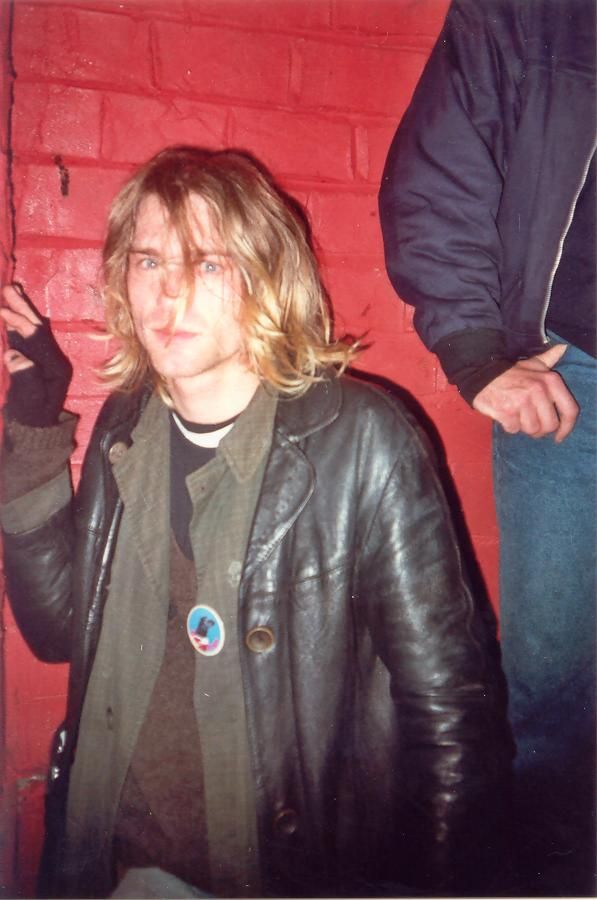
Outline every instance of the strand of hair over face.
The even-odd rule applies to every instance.
[[[157,155],[124,186],[112,205],[104,251],[106,322],[108,335],[117,339],[120,347],[103,368],[102,378],[113,388],[132,389],[151,378],[166,402],[170,402],[166,386],[152,369],[146,353],[135,333],[126,291],[127,254],[132,242],[137,211],[144,197],[154,194],[161,200],[182,247],[187,291],[181,292],[189,297],[194,280],[193,260],[195,256],[194,237],[196,229],[189,197],[192,193],[205,200],[225,250],[241,273],[244,291],[240,316],[246,337],[247,363],[265,383],[282,394],[299,395],[315,382],[329,376],[331,369],[342,373],[359,352],[359,342],[348,339],[334,341],[327,298],[307,234],[307,223],[294,200],[285,197],[251,157],[232,151],[206,151],[193,148],[173,148]],[[178,316],[182,316],[187,302],[183,296]]]

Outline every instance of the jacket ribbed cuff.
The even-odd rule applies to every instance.
[[[479,392],[498,376],[513,366],[518,359],[507,354],[503,332],[496,329],[468,329],[461,332],[454,333],[443,338],[432,348],[438,357],[449,382],[456,385],[460,393],[470,405]]]

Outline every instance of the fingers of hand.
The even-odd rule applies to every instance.
[[[568,344],[556,344],[551,346],[546,350],[540,354],[538,354],[526,361],[527,363],[536,361],[547,367],[548,369],[552,369],[560,360],[566,351]]]
[[[523,409],[528,422],[532,425],[535,420],[538,426],[534,433],[523,428],[526,433],[538,437],[543,437],[554,432],[555,441],[559,443],[573,430],[578,414],[579,408],[574,398],[559,375],[554,372],[547,372],[530,387],[527,399]]]
[[[10,374],[14,374],[18,372],[32,367],[34,363],[17,350],[9,349],[4,354],[4,361],[7,369]]]
[[[538,439],[554,432],[556,442],[561,442],[573,429],[578,413],[578,406],[559,375],[549,370],[540,362],[540,371],[535,362],[530,360],[519,363],[493,381],[476,396],[473,405],[477,410],[497,421],[509,433],[522,432]]]
[[[555,442],[560,443],[572,432],[579,414],[579,406],[571,393],[566,387],[563,381],[559,381],[561,386],[557,391],[554,397],[554,402],[556,406],[559,417],[559,424],[555,436]]]
[[[41,322],[41,318],[38,316],[30,305],[13,285],[6,285],[2,290],[3,299],[5,304],[0,310],[0,315],[9,329],[13,329],[19,333],[24,338],[30,337]]]
[[[510,416],[503,414],[499,417],[492,416],[502,427],[504,431],[510,434],[515,434],[521,430],[520,415],[514,415]]]
[[[4,321],[7,328],[16,332],[25,339],[32,336],[38,326],[34,324],[27,318],[19,313],[14,312],[12,309],[5,307],[0,309],[0,316]]]
[[[35,326],[41,323],[42,319],[25,293],[23,288],[18,284],[5,285],[2,290],[4,301],[7,307],[16,313],[21,315]]]
[[[559,419],[554,405],[550,398],[542,392],[538,392],[534,395],[530,396],[526,404],[520,408],[520,430],[525,434],[534,438],[541,438],[558,429]]]
[[[36,328],[33,335],[25,340],[15,332],[9,332],[9,346],[22,353],[34,362],[39,368],[45,380],[57,380],[63,384],[65,393],[72,375],[72,365],[61,349],[47,323],[43,323]]]

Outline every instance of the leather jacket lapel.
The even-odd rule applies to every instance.
[[[341,405],[341,390],[337,381],[333,378],[314,384],[306,394],[294,399],[279,399],[271,450],[265,472],[254,523],[249,541],[243,574],[243,583],[251,576],[257,567],[263,563],[288,532],[308,502],[315,488],[314,472],[311,464],[299,446],[299,442],[336,419]]]
[[[311,465],[300,449],[283,437],[275,433],[258,503],[254,522],[249,542],[243,574],[243,583],[249,578],[255,569],[267,558],[288,532],[312,495],[314,488],[314,473]]]

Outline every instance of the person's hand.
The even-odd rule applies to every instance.
[[[4,305],[0,310],[0,316],[7,327],[9,348],[4,352],[4,361],[11,378],[5,408],[7,417],[29,426],[42,427],[55,424],[63,407],[69,383],[72,376],[72,366],[54,339],[49,323],[38,314],[20,286],[8,285],[2,291]]]
[[[509,433],[521,432],[538,439],[554,432],[554,439],[558,444],[567,437],[574,427],[579,411],[578,405],[559,374],[551,371],[566,351],[567,344],[557,344],[538,355],[518,362],[491,382],[475,396],[472,404],[475,409],[497,421]]]

